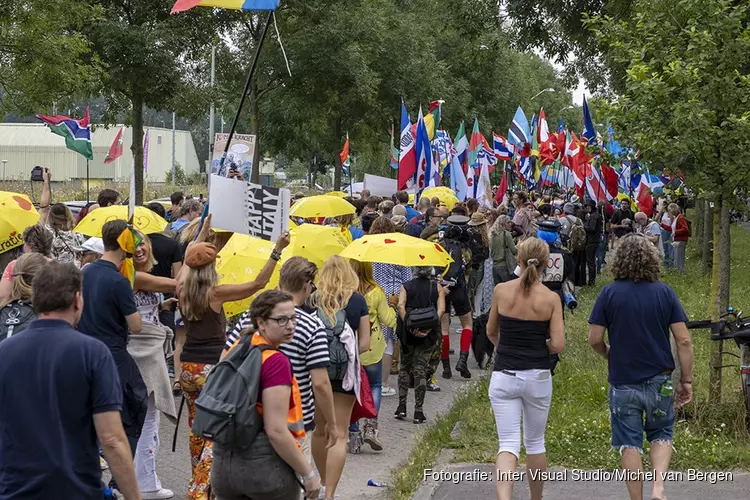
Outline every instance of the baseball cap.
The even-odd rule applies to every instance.
[[[79,253],[88,252],[92,252],[100,254],[104,253],[103,239],[98,237],[92,237],[85,241],[82,245],[78,247],[74,247],[73,250]]]

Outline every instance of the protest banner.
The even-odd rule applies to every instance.
[[[231,171],[237,171],[241,173],[244,180],[249,182],[253,165],[252,164],[256,142],[256,136],[252,135],[238,134],[234,134],[224,165],[219,168],[221,158],[225,149],[227,141],[229,137],[229,133],[215,133],[213,156],[211,163],[211,174],[223,177],[227,177]]]
[[[235,179],[212,175],[209,196],[212,225],[215,228],[248,235],[275,242],[282,233],[289,230],[290,190],[281,188],[276,188],[254,184]]]
[[[364,188],[369,190],[371,195],[389,197],[397,191],[397,180],[365,173],[364,180]]]

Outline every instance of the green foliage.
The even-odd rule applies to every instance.
[[[646,160],[652,164],[681,169],[689,175],[690,185],[711,191],[729,193],[738,186],[746,186],[750,178],[746,165],[750,160],[750,112],[748,106],[750,95],[750,30],[748,26],[747,2],[687,0],[640,0],[634,4],[631,18],[624,20],[602,17],[588,21],[608,58],[627,68],[621,83],[622,91],[607,111],[621,136],[628,142],[639,146]]]
[[[79,30],[86,24],[99,17],[101,11],[85,2],[71,2],[67,0],[4,0],[0,5],[0,110],[1,114],[12,111],[24,114],[43,111],[49,113],[54,102],[65,107],[78,92],[84,92],[99,79],[101,72],[99,61],[90,54],[90,42]]]
[[[553,379],[554,387],[546,435],[547,454],[550,466],[615,469],[619,467],[619,454],[610,449],[611,431],[608,404],[607,362],[593,352],[587,341],[588,317],[600,288],[586,289],[579,296],[579,309],[572,313],[566,313],[566,346]],[[723,402],[719,405],[708,400],[709,382],[709,365],[711,342],[707,331],[695,331],[692,336],[694,351],[694,402],[688,405],[685,412],[678,414],[675,429],[675,450],[671,465],[673,470],[684,470],[688,468],[729,470],[739,468],[750,468],[750,437],[745,426],[745,413],[737,363],[732,357],[725,358],[726,364],[733,366],[724,370]],[[451,445],[455,450],[454,461],[459,462],[494,462],[497,451],[496,429],[490,406],[485,398],[471,401],[464,411],[460,438]],[[700,272],[700,260],[690,247],[685,276],[668,273],[662,278],[675,289],[690,320],[710,318],[709,279]],[[732,233],[733,250],[732,273],[736,278],[733,282],[733,297],[750,297],[750,266],[744,257],[750,249],[750,233],[735,226]],[[750,310],[747,299],[741,299],[733,305],[739,310]],[[738,354],[736,346],[725,343],[725,350]]]

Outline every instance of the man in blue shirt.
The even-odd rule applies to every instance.
[[[422,215],[412,207],[408,205],[409,201],[409,195],[407,191],[402,190],[397,192],[396,197],[399,205],[403,205],[406,210],[406,218],[408,223],[412,218]]]
[[[612,431],[612,446],[620,450],[622,467],[634,476],[626,483],[631,500],[643,498],[643,487],[640,472],[643,468],[641,457],[644,431],[650,444],[650,456],[654,471],[652,499],[665,499],[663,475],[669,468],[672,451],[675,393],[678,407],[685,406],[692,398],[692,375],[693,351],[690,336],[685,323],[687,318],[674,290],[659,280],[661,259],[654,245],[641,234],[629,234],[622,238],[613,258],[611,270],[615,281],[603,288],[597,299],[590,317],[589,342],[595,352],[609,360],[609,400]],[[670,330],[675,342],[681,375],[672,380],[675,364],[670,345]],[[608,333],[610,346],[604,342],[605,329]]]
[[[84,310],[77,328],[82,332],[103,342],[109,349],[117,366],[123,393],[122,423],[134,454],[146,414],[148,396],[145,384],[135,362],[127,351],[128,333],[138,334],[141,330],[141,318],[138,312],[129,280],[118,271],[125,257],[125,252],[119,247],[118,238],[128,225],[120,219],[105,223],[102,229],[102,236],[104,251],[102,258],[86,266],[83,272],[83,295],[87,306]]]
[[[202,214],[202,209],[200,201],[193,199],[183,200],[179,213],[179,218],[170,223],[169,229],[176,234],[181,232],[191,221],[201,216]]]
[[[98,452],[100,446],[126,499],[140,499],[130,451],[120,419],[122,393],[114,361],[107,347],[99,341],[81,334],[73,328],[80,318],[84,304],[81,288],[82,274],[73,264],[53,261],[46,264],[36,275],[33,285],[33,306],[39,317],[25,331],[0,343],[0,500],[58,498],[101,500],[104,494]]]

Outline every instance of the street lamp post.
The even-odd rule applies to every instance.
[[[540,95],[547,92],[555,92],[555,89],[553,88],[546,88],[534,95],[530,100],[532,100],[539,96]]]
[[[3,168],[3,177],[2,179],[4,183],[6,180],[6,165],[8,161],[9,160],[2,160]]]

